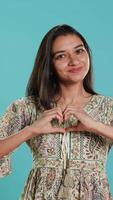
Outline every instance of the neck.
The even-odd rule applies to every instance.
[[[91,95],[87,92],[85,90],[83,86],[83,83],[78,83],[75,85],[76,84],[72,85],[64,86],[66,85],[60,85],[61,87],[61,100],[66,102],[64,103],[67,104],[68,104],[81,101],[83,98],[86,98],[90,96]]]

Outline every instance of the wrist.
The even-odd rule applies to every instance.
[[[20,133],[24,142],[28,140],[33,137],[33,134],[31,128],[30,130],[30,126],[27,126],[21,130]]]
[[[99,135],[104,135],[104,131],[106,131],[106,125],[101,122],[97,121],[96,120],[93,128],[92,131],[93,132]]]
[[[103,124],[97,121],[94,121],[94,122],[90,130],[91,131],[95,133],[99,133],[100,129],[100,124]]]

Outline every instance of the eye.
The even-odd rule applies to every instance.
[[[84,53],[85,51],[85,49],[81,48],[79,49],[77,49],[76,52],[78,55]]]
[[[56,56],[55,59],[57,60],[61,60],[67,56],[64,54],[60,54]]]

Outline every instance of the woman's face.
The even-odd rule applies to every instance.
[[[52,50],[52,59],[53,65],[58,76],[60,81],[62,82],[69,83],[74,83],[82,81],[87,74],[89,69],[89,56],[87,52],[81,39],[77,36],[73,34],[68,34],[70,35],[62,36],[58,36],[53,43]]]

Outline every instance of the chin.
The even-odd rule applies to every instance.
[[[67,80],[63,80],[60,82],[66,85],[71,85],[76,84],[80,82],[83,82],[83,79],[78,79],[74,80],[70,79],[72,80],[69,79]]]
[[[84,78],[85,78],[86,74],[84,75],[77,75],[65,77],[60,77],[59,80],[61,83],[68,84],[75,84],[73,83],[83,82]]]
[[[78,77],[72,77],[68,79],[67,78],[67,82],[77,83],[78,82],[82,82],[84,79],[84,77],[80,77],[82,76]]]

